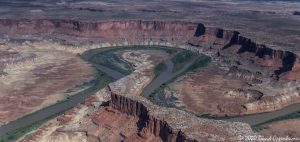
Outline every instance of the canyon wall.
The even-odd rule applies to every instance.
[[[182,43],[182,41],[186,41],[188,37],[194,35],[195,23],[175,22],[146,21],[116,21],[97,23],[91,23],[75,21],[61,20],[0,20],[0,32],[7,33],[12,36],[16,35],[29,34],[43,34],[48,36],[55,35],[65,35],[81,37],[90,38],[96,38],[100,39],[100,42],[105,42],[118,44],[126,42],[130,44],[138,44],[146,41],[147,40],[151,40],[154,42],[172,41],[175,43]]]
[[[201,46],[201,50],[207,50],[214,46],[219,47],[215,50],[210,50],[213,52],[222,52],[237,45],[240,47],[234,50],[234,52],[230,50],[230,56],[239,54],[244,55],[243,53],[249,53],[253,56],[262,61],[255,63],[265,67],[272,68],[275,74],[279,75],[285,72],[292,70],[295,62],[299,57],[293,53],[288,51],[278,50],[273,49],[261,44],[258,44],[250,39],[240,35],[239,32],[212,27],[205,27],[202,23],[197,23],[178,21],[113,21],[96,23],[68,20],[49,19],[31,20],[24,20],[1,19],[0,22],[0,31],[1,35],[11,36],[12,38],[20,36],[22,37],[36,35],[36,36],[45,35],[48,37],[58,38],[62,35],[66,36],[95,39],[101,43],[107,43],[111,45],[125,45],[154,44],[165,43],[176,46],[184,45]],[[248,58],[244,60],[250,60]]]
[[[114,109],[126,114],[138,117],[139,119],[138,126],[140,130],[138,133],[140,137],[147,137],[153,135],[156,137],[160,137],[161,140],[170,142],[181,141],[187,142],[206,141],[212,140],[213,141],[238,141],[237,136],[240,135],[252,135],[253,133],[250,128],[245,124],[237,122],[228,122],[217,120],[213,121],[197,117],[189,113],[179,110],[172,108],[166,108],[157,106],[153,104],[144,98],[140,96],[133,95],[127,94],[119,94],[112,92],[111,97],[110,106]]]
[[[282,79],[293,80],[300,80],[299,76],[299,68],[300,64],[298,55],[288,51],[273,49],[261,44],[255,42],[248,38],[241,35],[236,31],[212,27],[207,27],[200,23],[196,23],[179,21],[142,21],[138,20],[126,21],[90,22],[67,20],[52,19],[24,20],[0,19],[0,36],[4,38],[13,38],[43,37],[47,39],[71,40],[84,41],[97,41],[101,48],[103,46],[142,45],[164,45],[173,46],[191,49],[211,55],[214,59],[223,60],[222,64],[226,64],[230,67],[234,66],[238,66],[237,70],[242,70],[249,71],[249,77],[253,73],[268,72],[264,77],[267,78],[274,75],[275,81]],[[273,103],[275,99],[267,99],[267,101],[260,101],[263,103],[250,103],[245,105],[246,109],[251,110],[251,113],[256,112],[265,112],[264,108],[265,103],[272,104],[270,108],[278,109],[293,103],[289,101],[282,106]],[[131,105],[124,108],[118,108],[121,110],[126,109],[131,110],[130,114],[141,115],[134,111],[140,110]],[[259,82],[264,82],[264,80],[259,80],[255,78]]]
[[[239,35],[237,40],[235,35],[231,40],[232,42],[233,40],[235,44],[237,44],[241,45],[241,47],[238,52],[238,53],[249,52],[255,54],[255,56],[260,57],[258,58],[263,58],[272,62],[271,65],[278,64],[276,63],[277,61],[281,62],[281,67],[277,70],[275,70],[275,73],[278,75],[285,72],[292,70],[293,67],[296,59],[296,55],[293,53],[288,51],[278,50],[273,49],[261,44],[258,44],[250,39]]]
[[[179,130],[175,130],[169,126],[167,122],[164,120],[159,119],[151,115],[150,116],[149,110],[144,104],[135,100],[133,100],[124,96],[115,94],[111,94],[111,101],[110,105],[115,109],[127,114],[139,117],[139,125],[138,123],[140,130],[141,130],[139,134],[143,137],[149,135],[146,133],[150,133],[156,137],[160,137],[163,141],[177,141],[177,139],[179,139],[183,141],[196,141],[196,140],[192,138],[188,138]]]
[[[262,44],[259,44],[249,38],[243,36],[237,31],[226,30],[218,28],[210,27],[209,28],[205,27],[201,24],[198,24],[197,28],[195,32],[195,36],[189,42],[190,45],[195,46],[199,46],[203,47],[205,51],[210,50],[211,52],[213,47],[215,44],[217,48],[215,52],[220,52],[218,53],[226,52],[226,49],[230,51],[229,56],[235,56],[242,55],[240,61],[243,62],[243,60],[249,60],[249,55],[245,55],[242,53],[250,53],[250,57],[255,57],[259,60],[263,60],[263,62],[259,61],[254,64],[260,65],[263,67],[268,67],[272,68],[275,74],[278,75],[292,70],[297,59],[300,57],[289,51],[279,50],[273,49],[266,46]],[[238,48],[231,51],[230,48]]]

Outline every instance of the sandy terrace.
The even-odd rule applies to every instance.
[[[300,119],[291,119],[289,120],[285,120],[277,122],[272,123],[266,126],[266,129],[263,130],[258,133],[265,136],[272,136],[285,137],[287,136],[296,138],[296,137],[300,139]]]
[[[168,54],[165,52],[161,50],[157,50],[143,49],[144,50],[139,50],[133,51],[135,50],[130,50],[118,51],[117,53],[127,61],[134,65],[136,69],[140,68],[140,66],[150,64],[148,63],[155,65],[159,63],[168,58]]]
[[[29,54],[34,56],[34,58],[23,58],[25,59],[14,62],[10,62],[6,64],[3,70],[6,74],[1,76],[0,83],[0,125],[11,121],[49,105],[55,103],[59,100],[64,99],[64,92],[77,86],[92,79],[95,74],[95,70],[88,64],[73,53],[65,51],[41,47],[41,44],[25,44],[21,45],[11,44],[7,44],[7,49],[14,50],[20,54],[20,56]],[[42,45],[47,46],[49,45]]]
[[[131,78],[132,79],[121,78],[120,80],[116,81],[112,87],[121,92],[136,95],[140,95],[140,93],[142,93],[144,87],[150,83],[154,77],[153,68],[154,70],[155,65],[161,62],[168,57],[167,53],[163,52],[164,51],[144,50],[137,50],[135,51],[122,51],[121,54],[122,58],[123,58],[134,66],[135,70],[133,74],[128,75],[127,78]]]
[[[193,73],[190,73],[178,79],[174,82],[169,85],[165,90],[165,96],[167,97],[173,95],[177,98],[176,105],[194,113],[198,115],[202,115],[207,114],[214,116],[218,116],[235,115],[241,114],[244,109],[242,105],[248,102],[255,101],[260,94],[257,90],[253,91],[247,84],[245,80],[227,76],[225,71],[221,69],[213,63],[211,63],[206,67],[199,70]]]

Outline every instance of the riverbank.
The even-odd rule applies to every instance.
[[[57,110],[60,110],[60,107],[64,107],[64,111],[68,109],[84,100],[84,98],[92,93],[97,90],[97,86],[93,91],[82,92],[76,95],[70,97],[68,101],[63,101],[50,107],[51,108],[46,108],[27,117],[13,122],[16,127],[13,132],[6,135],[5,139],[10,139],[14,137],[19,137],[20,133],[24,134],[27,132],[32,130],[32,128],[36,128],[36,125],[31,125],[35,122],[43,122],[48,118],[60,112],[57,112]],[[154,91],[158,88],[161,89],[160,86],[165,86],[167,82],[172,81],[185,73],[204,66],[212,60],[209,58],[193,58],[181,65],[185,65],[178,71],[174,72],[173,71],[174,64],[170,58],[163,63],[166,65],[166,69],[162,70],[158,75],[143,91],[141,95],[147,98]],[[101,71],[102,73],[111,77],[111,80],[119,79],[125,75],[117,71],[101,65],[96,64],[91,60],[95,55],[99,54],[103,51],[115,50],[116,51],[120,49],[141,49],[145,48],[141,46],[136,46],[132,48],[128,47],[121,48],[123,47],[117,47],[101,49],[93,49],[88,51],[84,53],[82,58],[92,63],[94,67]],[[276,115],[269,117],[264,117],[265,114],[255,114],[254,117],[244,116],[235,117],[227,121],[238,121],[245,122],[251,124],[253,122],[257,123],[261,123],[260,118],[265,118],[261,121],[267,121],[278,116]],[[2,134],[3,130],[8,131],[13,128],[7,125],[7,129],[0,127],[1,136]],[[150,46],[146,46],[147,49],[157,49]],[[33,119],[29,120],[30,118],[34,118],[36,117],[39,119]],[[105,87],[106,82],[105,80],[103,84]],[[167,52],[172,52],[174,51],[167,50]],[[55,110],[57,113],[51,112]],[[280,115],[284,115],[287,113],[283,113]],[[226,120],[225,118],[221,120]]]
[[[59,101],[57,103],[25,116],[0,127],[0,140],[5,142],[9,141],[13,141],[27,133],[32,131],[51,119],[54,118],[65,111],[71,108],[75,105],[79,103],[83,102],[86,97],[91,95],[100,89],[104,87],[109,83],[120,78],[124,77],[124,74],[117,71],[109,68],[105,66],[95,63],[93,59],[95,56],[104,52],[108,52],[121,50],[138,49],[144,49],[163,50],[170,54],[175,52],[176,50],[170,47],[148,46],[142,47],[144,46],[131,46],[126,48],[120,47],[113,47],[94,49],[87,51],[81,55],[81,58],[87,61],[93,65],[97,69],[98,73],[97,75],[97,79],[91,81],[93,85],[86,89],[81,92],[71,96],[68,96],[67,99]]]
[[[0,138],[0,142],[6,142],[13,141],[26,134],[38,128],[43,124],[61,114],[70,108],[72,108],[71,104],[75,105],[83,101],[85,97],[86,97],[93,94],[98,90],[105,87],[106,85],[114,80],[109,76],[100,71],[98,71],[97,79],[94,81],[95,83],[92,87],[88,88],[81,92],[72,96],[69,96],[67,99],[60,101],[57,103],[30,114],[18,119],[0,127],[1,136]],[[24,126],[18,124],[22,123],[23,121],[23,124],[29,124]],[[35,120],[32,118],[34,118],[38,121],[29,121],[31,120]],[[49,114],[45,115],[39,115],[42,114],[48,113]],[[57,111],[60,110],[59,112],[55,113],[53,113]],[[11,130],[14,129],[14,128],[18,128],[14,130]],[[36,117],[39,116],[41,117]],[[16,125],[11,125],[14,124]]]
[[[176,107],[175,103],[176,99],[174,96],[170,96],[166,97],[164,93],[165,86],[166,88],[169,83],[170,83],[174,81],[179,77],[189,72],[191,72],[199,68],[206,66],[211,61],[210,57],[203,55],[194,54],[188,53],[191,51],[182,51],[182,52],[169,59],[169,60],[165,62],[167,69],[167,70],[163,72],[148,86],[154,88],[152,91],[144,92],[143,91],[142,96],[146,97],[153,103],[161,106],[170,107],[174,107],[179,109],[181,108]],[[189,55],[190,57],[185,56],[185,55]],[[156,88],[152,87],[155,86]],[[186,59],[188,60],[183,60]],[[165,79],[160,79],[163,78]]]

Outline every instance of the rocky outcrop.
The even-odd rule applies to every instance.
[[[281,67],[277,70],[275,70],[275,73],[278,75],[284,72],[290,71],[294,65],[296,59],[296,55],[294,53],[287,51],[277,50],[269,48],[264,45],[258,44],[254,42],[250,39],[242,36],[238,36],[237,44],[241,45],[241,47],[238,52],[239,53],[249,52],[255,54],[255,56],[259,57],[260,58],[264,58],[265,60],[269,60],[269,65],[273,65],[278,64],[277,61],[281,62]]]
[[[226,93],[226,97],[235,98],[245,99],[249,102],[251,102],[261,99],[261,98],[263,95],[263,93],[256,90],[252,90],[248,89],[247,90],[243,89],[238,89],[236,90],[232,90]]]
[[[229,122],[221,121],[214,121],[219,125],[209,125],[210,121],[200,118],[194,116],[188,113],[178,110],[171,108],[167,108],[159,107],[149,102],[140,96],[120,95],[112,93],[111,96],[111,107],[124,113],[135,116],[139,117],[139,123],[138,123],[140,130],[139,135],[143,137],[143,136],[152,135],[159,137],[164,141],[206,141],[209,139],[213,139],[223,141],[237,141],[237,136],[242,135],[251,134],[251,130],[244,126],[244,130],[241,130],[243,123],[237,123],[232,126]],[[239,131],[236,131],[236,127],[238,127]],[[214,131],[212,134],[212,129]]]
[[[177,140],[184,141],[196,141],[195,139],[189,138],[179,130],[175,130],[171,127],[168,124],[166,120],[162,120],[150,115],[148,108],[142,103],[125,97],[120,95],[115,94],[111,94],[111,102],[110,104],[113,108],[118,110],[129,115],[137,116],[140,120],[139,121],[140,135],[143,137],[149,135],[148,133],[152,133],[155,137],[159,137],[164,141],[179,141]]]
[[[247,103],[244,106],[247,112],[244,113],[255,113],[259,110],[263,110],[269,112],[280,109],[281,108],[286,107],[294,103],[299,103],[299,99],[300,97],[299,93],[295,93],[297,92],[286,95],[280,95],[270,96],[262,99],[258,101]]]
[[[295,11],[294,10],[293,15],[300,15],[300,11]]]
[[[235,45],[239,45],[239,47],[233,51],[236,53],[230,53],[230,56],[235,55],[246,53],[250,53],[253,55],[250,55],[262,60],[264,61],[258,61],[254,63],[265,67],[270,67],[274,66],[279,68],[273,71],[277,76],[285,72],[291,71],[296,61],[299,57],[295,54],[291,52],[287,51],[273,49],[266,46],[262,44],[258,44],[247,37],[241,36],[239,32],[227,30],[216,28],[207,28],[200,24],[196,28],[195,36],[199,38],[198,41],[206,43],[212,42],[209,46],[210,50],[215,45],[219,45],[222,49],[221,51],[218,49],[219,54],[221,54],[230,48],[235,48],[234,44]],[[197,44],[194,40],[194,45]],[[248,58],[240,57],[242,58],[246,59]],[[240,61],[243,62],[243,60]]]

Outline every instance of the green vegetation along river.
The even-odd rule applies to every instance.
[[[189,71],[191,71],[205,65],[210,62],[210,58],[204,55],[190,56],[190,52],[183,53],[179,54],[178,52],[179,50],[175,48],[154,46],[133,46],[129,47],[105,48],[93,49],[86,52],[81,55],[83,59],[91,63],[98,71],[98,75],[95,81],[93,86],[75,95],[71,96],[66,100],[60,102],[18,119],[0,127],[0,142],[11,141],[42,125],[46,121],[58,115],[71,108],[77,104],[83,102],[85,98],[91,95],[100,89],[104,87],[109,83],[120,78],[124,77],[124,72],[112,69],[103,65],[109,62],[103,62],[100,64],[95,63],[96,55],[100,54],[105,51],[111,50],[116,51],[120,49],[143,49],[164,50],[170,54],[170,58],[169,58],[163,62],[164,65],[160,65],[161,67],[156,68],[156,77],[143,91],[141,95],[148,98],[154,92],[158,90],[162,86],[167,83],[174,80],[177,77]],[[245,116],[241,116],[232,118],[224,119],[222,120],[233,121],[239,121],[248,123],[251,125],[263,124],[265,122],[271,121],[277,118],[281,118],[286,119],[282,116],[285,116],[295,112],[298,112],[300,107],[300,102],[299,104],[295,104],[277,111],[272,112],[268,113],[256,114]],[[129,69],[127,73],[131,73],[132,69]],[[118,59],[112,59],[115,61],[121,61]],[[173,68],[179,66],[177,70]],[[127,65],[128,68],[131,65]],[[192,53],[193,55],[196,53]],[[174,55],[178,55],[177,57]],[[103,57],[100,58],[104,59]]]

